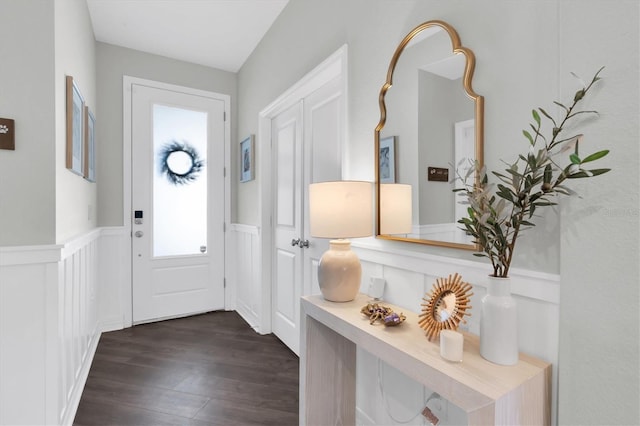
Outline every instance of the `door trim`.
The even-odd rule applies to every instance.
[[[342,76],[343,103],[345,101],[345,122],[348,123],[347,93],[348,81],[347,65],[348,57],[348,46],[345,44],[286,91],[259,113],[259,119],[258,140],[260,144],[258,163],[259,179],[259,216],[260,228],[265,232],[261,232],[259,276],[260,281],[257,285],[261,292],[260,298],[261,306],[258,321],[258,332],[263,334],[272,333],[272,269],[274,230],[272,219],[273,211],[273,188],[271,160],[272,156],[271,143],[271,120],[288,108],[322,86],[338,76]],[[348,152],[346,143],[342,148],[342,155],[344,160]],[[347,132],[347,124],[343,130]]]
[[[132,93],[131,88],[133,84],[148,86],[154,88],[179,92],[187,94],[212,98],[223,101],[226,118],[224,124],[225,131],[224,142],[224,224],[219,225],[225,227],[224,238],[225,266],[225,277],[226,275],[228,257],[226,253],[229,246],[229,237],[228,226],[231,214],[230,207],[230,132],[231,128],[230,123],[231,119],[230,112],[230,95],[223,94],[140,78],[124,75],[123,80],[123,217],[123,226],[129,235],[128,244],[124,247],[125,253],[124,278],[121,289],[121,304],[123,311],[123,327],[132,327],[132,265],[130,240],[132,231],[131,209],[132,185],[132,124],[131,120],[132,106]],[[235,292],[225,291],[225,298],[224,305],[226,310],[234,306],[236,302],[231,299]]]

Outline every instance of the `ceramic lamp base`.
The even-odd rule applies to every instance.
[[[324,298],[327,300],[335,302],[345,302],[354,300],[360,288],[362,270],[360,261],[356,254],[350,248],[350,240],[331,240],[329,249],[323,255],[318,266],[318,280],[320,289]]]

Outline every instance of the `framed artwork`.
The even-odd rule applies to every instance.
[[[240,182],[245,182],[250,181],[254,179],[254,135],[251,135],[245,139],[241,141],[240,146]]]
[[[85,179],[91,182],[96,182],[95,161],[95,118],[89,107],[85,106],[84,109],[84,163],[83,171]]]
[[[71,76],[66,76],[66,167],[73,172],[82,176],[84,175],[83,165],[84,115],[84,100],[76,84]]]
[[[379,148],[379,177],[380,183],[395,183],[395,136],[391,136],[380,139]]]

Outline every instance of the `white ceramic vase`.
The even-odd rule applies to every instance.
[[[515,300],[511,295],[511,279],[489,276],[487,293],[482,300],[480,324],[480,350],[481,356],[491,362],[502,365],[512,365],[517,364],[519,358],[517,328],[517,308]]]

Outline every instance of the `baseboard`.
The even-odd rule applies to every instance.
[[[68,404],[66,408],[61,421],[61,425],[65,425],[72,426],[77,412],[82,395],[96,351],[102,333],[98,332],[94,337],[91,345],[90,345],[82,367]]]
[[[102,333],[107,332],[119,330],[126,328],[124,322],[122,318],[108,318],[100,322],[98,326]]]
[[[246,306],[242,301],[238,301],[236,308],[236,312],[258,333],[265,334],[260,332],[259,322],[257,317],[255,313]]]

